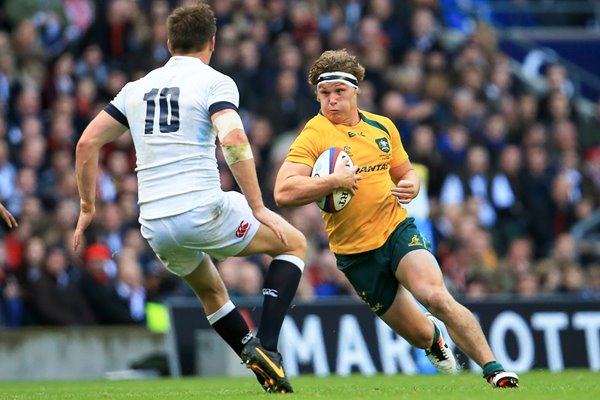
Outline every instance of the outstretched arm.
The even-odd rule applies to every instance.
[[[104,111],[101,111],[90,123],[84,131],[77,145],[76,152],[76,170],[77,184],[80,197],[80,213],[73,239],[73,248],[76,250],[80,244],[84,232],[91,222],[95,213],[95,204],[96,180],[98,169],[99,152],[103,145],[112,141],[119,137],[119,136],[128,129]]]

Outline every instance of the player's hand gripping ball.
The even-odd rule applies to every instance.
[[[324,177],[334,172],[336,168],[343,168],[355,166],[350,157],[344,150],[337,148],[329,148],[322,153],[317,159],[313,168],[311,175],[313,177]],[[352,193],[345,189],[336,189],[331,193],[317,200],[316,203],[321,210],[330,213],[335,213],[345,208],[352,198]]]

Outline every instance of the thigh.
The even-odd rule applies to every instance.
[[[420,232],[416,226],[412,217],[410,217],[403,221],[392,233],[386,244],[392,253],[393,264],[394,268],[400,265],[401,261],[408,255],[413,252],[420,251],[431,251],[430,243]]]
[[[208,221],[204,222],[207,213],[212,213],[215,207],[202,207],[190,211],[188,216],[189,220],[181,223],[193,226],[189,236],[184,237],[180,236],[178,239],[182,247],[191,248],[203,251],[220,260],[231,256],[235,256],[250,245],[261,226],[260,222],[255,218],[244,196],[237,192],[225,192],[223,202],[215,216]]]
[[[420,249],[408,253],[402,258],[396,271],[396,276],[399,282],[411,292],[417,300],[427,307],[432,296],[438,296],[447,294],[447,290],[445,286],[440,268],[434,256],[428,250]]]
[[[282,254],[291,254],[303,259],[305,258],[305,252],[304,237],[302,233],[283,218],[279,217],[283,226],[288,242],[287,246],[282,242],[277,237],[271,229],[264,225],[259,223],[258,229],[247,247],[242,250],[236,255],[241,256],[245,256],[257,254],[267,254],[273,257]]]
[[[204,256],[193,272],[183,278],[197,294],[208,290],[221,291],[226,289],[216,267],[212,261],[210,256],[204,254]]]
[[[353,255],[336,255],[338,267],[345,275],[363,301],[379,316],[384,315],[392,305],[396,296],[398,289],[398,282],[392,272],[390,258],[382,248],[376,250],[364,253]]]
[[[398,281],[414,295],[418,301],[427,306],[429,296],[441,293],[445,290],[442,274],[436,259],[430,251],[430,245],[426,238],[419,231],[414,223],[413,218],[407,218],[393,233],[391,239],[392,243],[393,260],[395,268],[395,275]]]
[[[140,230],[142,235],[147,241],[154,252],[168,270],[174,274],[181,277],[185,276],[193,272],[202,260],[205,254],[197,249],[182,247],[176,239],[176,236],[182,232],[183,229],[192,229],[182,225],[179,220],[179,216],[150,220],[138,219],[141,225]]]

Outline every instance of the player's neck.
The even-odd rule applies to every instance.
[[[177,56],[192,57],[197,58],[205,64],[209,64],[212,55],[212,51],[211,51],[207,49],[198,52],[188,53],[173,53],[172,56]]]

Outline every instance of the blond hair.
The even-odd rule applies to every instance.
[[[348,53],[346,49],[340,50],[330,50],[323,52],[319,58],[314,62],[308,74],[308,82],[312,85],[317,85],[319,76],[324,73],[331,72],[343,72],[351,74],[359,81],[364,80],[365,68],[357,61],[356,57]]]

